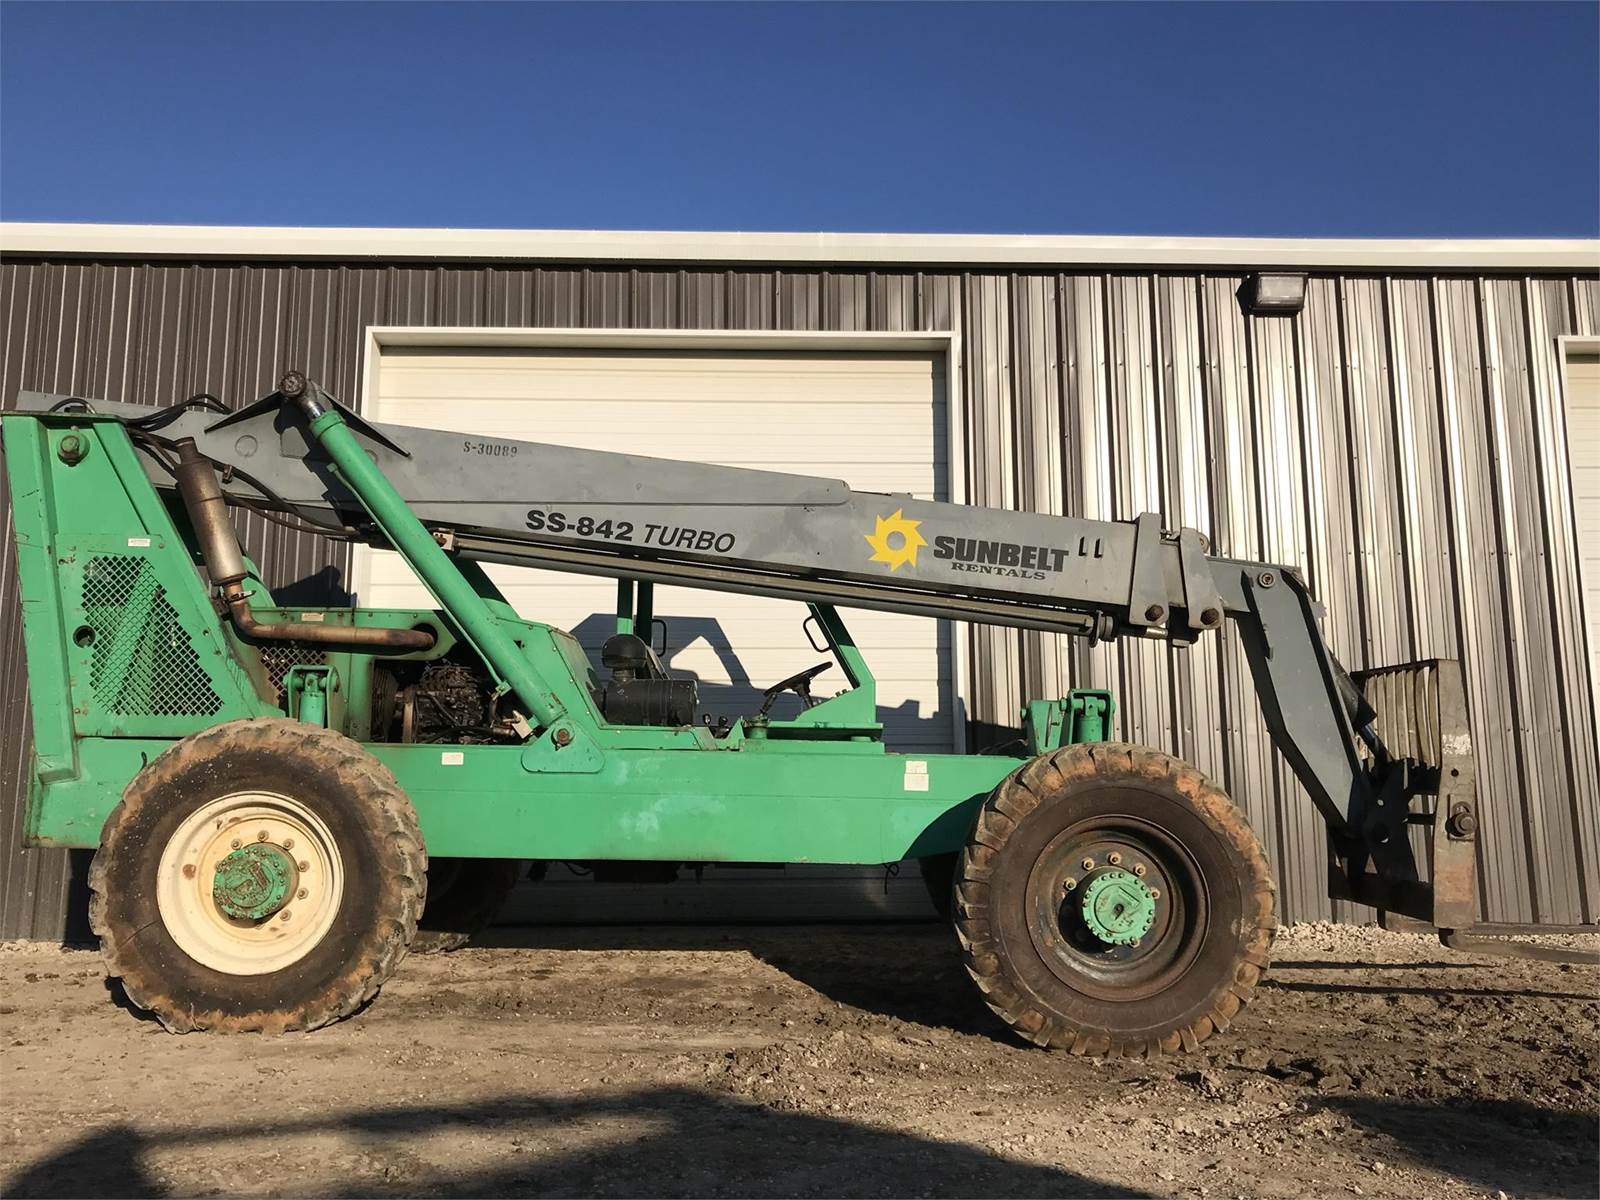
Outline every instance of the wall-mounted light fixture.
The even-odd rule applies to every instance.
[[[1236,293],[1243,313],[1257,316],[1295,316],[1304,308],[1306,294],[1307,274],[1303,272],[1259,272],[1247,276]]]

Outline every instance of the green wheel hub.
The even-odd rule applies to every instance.
[[[1156,901],[1151,891],[1140,878],[1124,870],[1112,869],[1095,876],[1085,888],[1081,904],[1081,914],[1087,927],[1099,940],[1110,945],[1127,945],[1139,941],[1152,927],[1156,911]]]
[[[297,875],[295,863],[286,852],[274,844],[257,842],[232,851],[217,863],[213,883],[213,900],[223,913],[234,920],[263,921],[283,908],[293,893]]]

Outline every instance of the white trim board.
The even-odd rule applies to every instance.
[[[18,255],[173,258],[181,259],[500,260],[530,262],[838,264],[1049,267],[1310,268],[1377,270],[1560,272],[1600,273],[1600,239],[1313,239],[850,233],[321,228],[5,222],[0,223],[0,253]]]
[[[361,385],[361,407],[365,409],[376,382],[383,347],[430,347],[442,350],[485,347],[549,349],[819,351],[929,351],[944,356],[947,453],[945,489],[952,503],[966,503],[966,448],[961,416],[964,402],[961,339],[954,331],[857,332],[733,330],[729,331],[407,326],[368,326],[365,331]],[[966,624],[950,621],[951,707],[954,753],[965,753],[967,742],[966,690],[969,671]],[[372,554],[368,548],[357,544],[351,565],[351,588],[359,598],[370,591]]]

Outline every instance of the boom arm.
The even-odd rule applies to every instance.
[[[1411,738],[1408,758],[1390,754],[1372,727],[1374,714],[1321,639],[1314,603],[1295,572],[1278,566],[1210,556],[1199,532],[1163,529],[1153,513],[1127,523],[1023,513],[853,491],[841,481],[368,423],[292,371],[272,396],[229,416],[171,409],[155,423],[147,407],[96,403],[91,412],[129,423],[154,484],[171,491],[176,481],[159,448],[186,443],[217,466],[226,499],[351,528],[367,541],[400,551],[540,729],[556,727],[562,714],[452,563],[450,556],[1105,638],[1138,634],[1188,643],[1230,619],[1239,629],[1269,731],[1329,826],[1337,894],[1456,929],[1473,923],[1472,838],[1476,823],[1466,736],[1438,720],[1440,695],[1460,693],[1454,663],[1403,669],[1431,682],[1432,734]],[[1422,883],[1406,829],[1413,795],[1438,794],[1437,812],[1470,820],[1434,820],[1432,886]],[[23,411],[61,411],[66,398],[25,393],[18,400]]]

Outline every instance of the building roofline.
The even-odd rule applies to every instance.
[[[271,260],[499,260],[538,262],[838,264],[851,263],[922,266],[1265,268],[1461,271],[1600,271],[1600,239],[1301,239],[928,234],[673,232],[199,226],[0,222],[0,254],[15,256]]]

